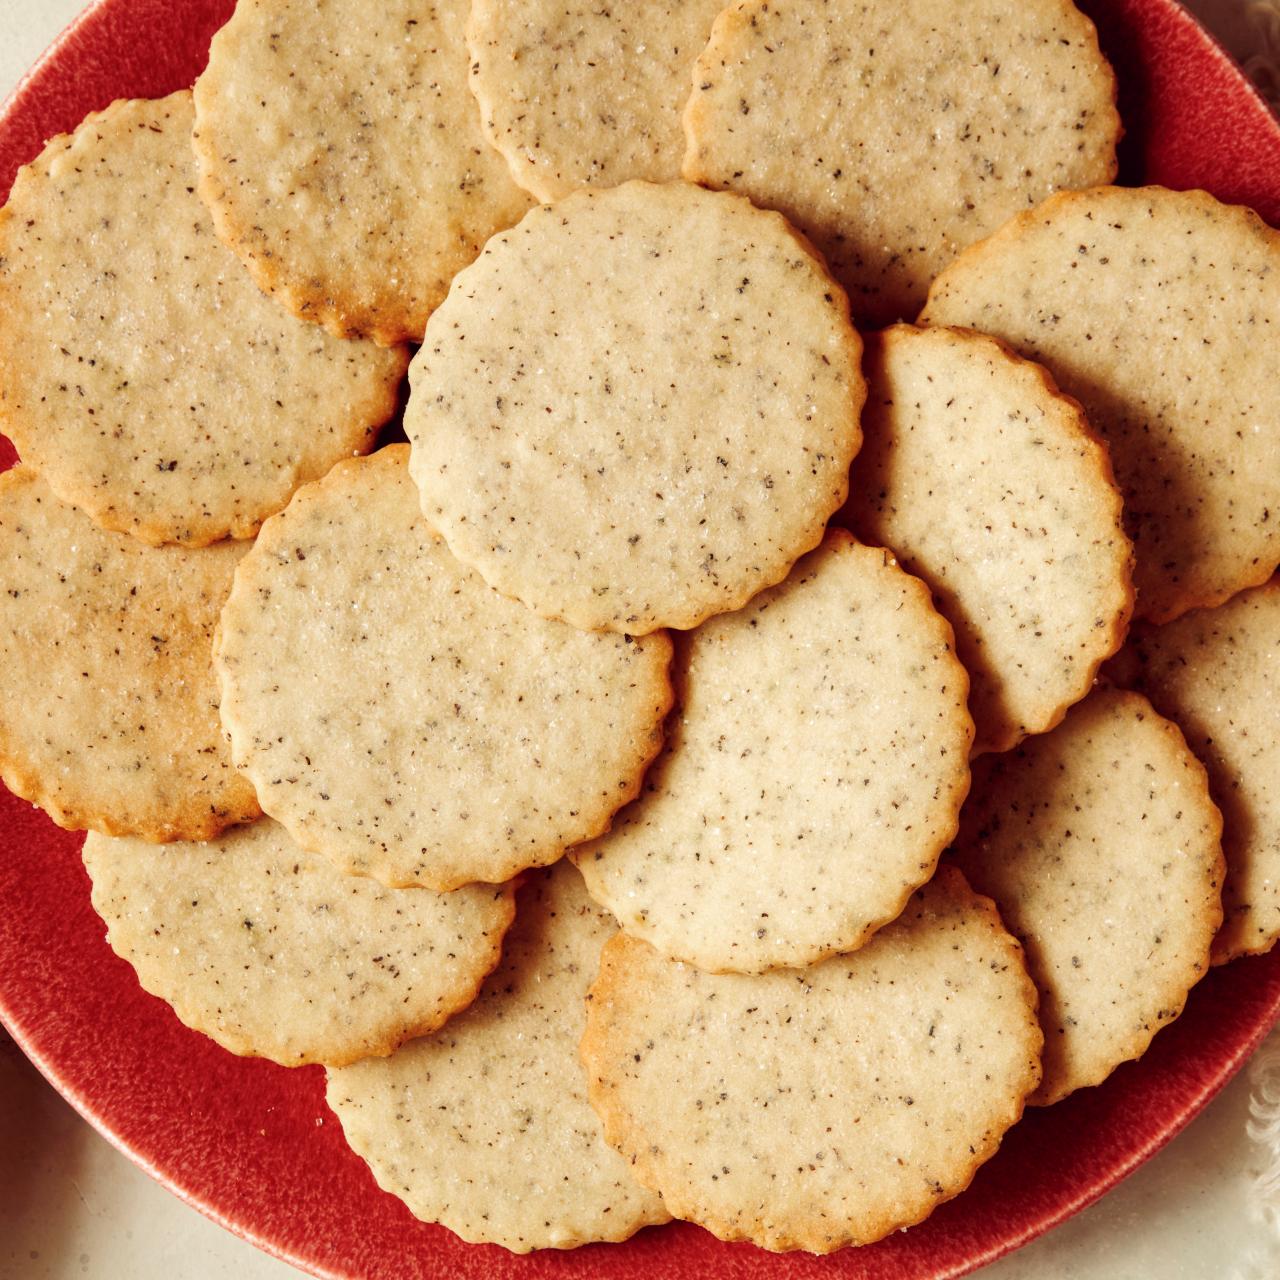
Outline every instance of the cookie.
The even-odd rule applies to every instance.
[[[995,335],[1049,368],[1062,388],[1082,401],[1092,425],[1105,438],[1125,500],[1127,525],[1136,546],[1137,615],[1163,623],[1194,607],[1213,605],[1269,578],[1280,560],[1280,522],[1275,519],[1280,448],[1270,390],[1280,382],[1280,235],[1247,209],[1221,204],[1203,192],[1178,192],[1152,187],[1061,194],[1016,219],[964,255],[933,284],[922,323],[968,325]]]
[[[518,220],[531,202],[510,178],[502,158],[487,145],[467,83],[466,0],[240,0],[233,16],[213,39],[208,67],[195,85],[195,145],[200,171],[199,193],[209,207],[219,236],[239,255],[258,284],[294,313],[342,337],[366,336],[384,344],[421,339],[427,317],[443,298],[453,275],[474,258],[488,236]]]
[[[227,826],[260,814],[253,787],[234,769],[219,727],[216,686],[210,660],[211,637],[245,545],[230,542],[207,548],[155,547],[97,527],[83,512],[60,501],[31,468],[22,465],[0,476],[0,663],[7,674],[0,706],[0,776],[12,792],[40,806],[60,826],[161,841],[208,838]]]
[[[673,1215],[696,1222],[723,1240],[748,1240],[767,1249],[828,1253],[849,1244],[866,1244],[923,1219],[939,1204],[961,1192],[1022,1112],[1024,1098],[1037,1085],[1042,1036],[1035,1016],[1035,995],[1016,942],[1005,932],[991,903],[971,892],[958,872],[948,868],[912,898],[902,916],[860,951],[804,970],[757,975],[713,975],[665,958],[641,940],[620,933],[603,949],[599,976],[591,989],[582,1048],[591,1103],[601,1118],[606,1139],[631,1161],[637,1178],[660,1192]]]
[[[503,881],[527,867],[554,862],[568,846],[605,831],[615,810],[636,794],[645,768],[661,744],[663,719],[670,705],[670,642],[663,633],[642,639],[586,632],[538,617],[492,590],[457,561],[421,515],[403,444],[338,465],[323,482],[301,489],[285,512],[269,521],[239,568],[214,647],[224,724],[236,763],[253,781],[265,810],[284,824],[301,846],[324,854],[342,870],[374,876],[386,884],[448,890],[474,880]]]
[[[1013,215],[1061,188],[1089,187],[1114,178],[1119,130],[1113,73],[1100,52],[1093,24],[1065,0],[974,0],[959,7],[946,0],[918,0],[907,6],[888,0],[740,0],[717,17],[708,45],[697,60],[685,116],[684,177],[715,187],[739,191],[760,206],[780,210],[814,241],[847,291],[858,322],[872,327],[915,316],[932,278],[962,248],[987,236]]]
[[[865,542],[892,547],[906,570],[923,578],[955,631],[957,652],[971,679],[969,706],[976,725],[975,753],[1007,750],[1027,735],[1051,728],[1090,689],[1097,667],[1123,643],[1132,607],[1131,546],[1122,529],[1121,503],[1107,455],[1076,402],[1060,394],[1043,368],[1017,358],[992,339],[970,332],[897,326],[869,338],[864,368],[870,389],[862,418],[864,442],[851,475],[850,496],[841,518]]]
[[[625,1239],[644,1226],[669,1220],[659,1196],[635,1183],[625,1160],[604,1143],[598,1120],[590,1107],[577,1047],[586,1023],[585,999],[605,941],[616,932],[610,917],[591,903],[573,866],[564,863],[530,878],[519,894],[517,920],[505,942],[502,961],[474,1004],[439,1033],[408,1045],[386,1060],[365,1062],[329,1073],[327,1097],[353,1149],[368,1163],[380,1187],[402,1199],[419,1219],[441,1223],[471,1243],[497,1243],[516,1253]]]
[[[135,969],[143,989],[169,1003],[182,1022],[239,1055],[267,1058],[286,1066],[323,1063],[339,1065],[390,1052],[407,1039],[433,1031],[470,1002],[496,963],[515,910],[512,887],[471,885],[450,894],[388,889],[366,878],[340,875],[322,859],[298,849],[279,824],[266,819],[225,832],[213,842],[157,846],[89,834],[83,850],[95,909],[107,925],[107,943]]]
[[[297,486],[324,473],[339,458],[371,448],[377,427],[392,414],[407,355],[366,344],[344,343],[290,317],[257,290],[234,256],[217,241],[195,189],[190,92],[155,101],[120,101],[51,143],[34,163],[20,171],[0,219],[0,427],[61,498],[84,509],[101,525],[155,543],[207,544],[225,537],[250,538],[264,518],[282,507]]]
[[[424,345],[413,361],[405,428],[414,447],[411,466],[428,517],[458,558],[537,613],[585,628],[641,635],[665,626],[690,629],[714,613],[732,610],[784,576],[794,561],[820,541],[827,519],[844,501],[864,388],[858,365],[860,342],[849,324],[844,295],[780,217],[753,209],[746,200],[681,184],[630,183],[605,192],[584,191],[530,212],[515,229],[495,237],[431,319]]]
[[[1214,963],[1269,950],[1280,935],[1280,798],[1274,783],[1280,772],[1280,581],[1272,581],[1211,610],[1195,611],[1161,628],[1139,628],[1122,658],[1132,664],[1131,679],[1159,711],[1175,720],[1207,768],[1213,797],[1222,810],[1226,875],[1223,891],[1224,921],[1213,947]]]
[[[993,898],[1006,925],[1023,945],[1032,978],[1040,991],[1040,1016],[1045,1036],[1043,1080],[1030,1102],[1045,1105],[1105,1079],[1121,1063],[1142,1056],[1156,1033],[1180,1015],[1189,990],[1208,969],[1210,944],[1222,918],[1222,819],[1209,794],[1206,773],[1177,728],[1137,694],[1103,687],[1072,709],[1054,731],[1029,740],[1011,754],[979,760],[953,857],[976,890]]]
[[[752,972],[812,964],[833,953],[852,951],[900,912],[912,891],[932,875],[939,855],[953,837],[968,784],[972,722],[966,709],[967,678],[952,649],[952,629],[933,609],[926,586],[902,571],[887,552],[858,545],[843,530],[832,530],[821,548],[801,561],[788,579],[740,611],[714,619],[680,644],[675,677],[681,703],[662,756],[650,771],[640,798],[618,816],[611,834],[572,852],[595,899],[611,909],[624,928],[666,954],[713,971]]]
[[[627,180],[671,181],[679,178],[684,141],[680,112],[689,96],[694,59],[704,46],[724,0],[619,0],[606,6],[578,2],[553,4],[543,0],[475,0],[467,26],[467,41],[471,54],[470,85],[480,105],[486,137],[504,155],[515,181],[542,201],[556,200],[583,186],[610,187]]]

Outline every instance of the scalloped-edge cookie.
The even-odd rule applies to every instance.
[[[920,323],[970,326],[1001,338],[1023,355],[1047,365],[1060,387],[1081,401],[1092,425],[1106,441],[1125,501],[1126,524],[1135,544],[1136,614],[1158,624],[1266,581],[1280,562],[1280,521],[1276,517],[1280,449],[1273,390],[1280,382],[1280,234],[1248,209],[1222,204],[1204,192],[1108,187],[1056,195],[961,255],[933,284]]]
[[[1121,502],[1105,447],[1092,432],[1078,403],[1059,393],[1048,373],[981,334],[940,328],[921,330],[900,324],[868,339],[864,366],[869,392],[862,418],[864,441],[851,475],[850,498],[839,518],[867,543],[892,547],[906,570],[923,578],[956,633],[956,651],[971,677],[969,705],[976,727],[974,753],[1007,750],[1026,736],[1049,729],[1091,688],[1098,666],[1122,644],[1132,608],[1132,547],[1122,528]]]
[[[108,945],[134,968],[143,989],[169,1003],[181,1021],[238,1055],[267,1058],[283,1065],[344,1064],[391,1052],[404,1041],[435,1030],[471,1001],[496,963],[515,910],[512,886],[471,885],[450,894],[388,889],[367,878],[341,875],[324,860],[297,848],[281,825],[266,818],[225,832],[213,842],[158,846],[89,834],[83,852],[95,909],[106,923]]]
[[[393,414],[408,354],[335,339],[289,315],[260,293],[233,254],[219,242],[195,190],[191,93],[184,91],[156,101],[121,100],[49,143],[38,159],[20,171],[0,218],[0,427],[61,498],[86,510],[97,523],[153,543],[207,544],[226,537],[251,538],[264,518],[282,508],[299,485],[322,475],[340,458],[371,449],[378,427]]]
[[[6,678],[0,705],[0,776],[14,793],[40,806],[59,826],[160,841],[205,838],[261,812],[251,783],[235,771],[217,719],[217,689],[210,657],[212,635],[246,544],[226,543],[204,548],[150,547],[123,534],[102,530],[81,510],[62,502],[31,468],[21,465],[0,476],[0,662]]]
[[[685,145],[680,113],[690,93],[693,62],[705,43],[724,0],[614,0],[608,5],[569,0],[474,0],[465,33],[471,56],[470,85],[479,103],[486,137],[504,156],[517,183],[543,201],[559,199],[582,186],[609,187],[631,179],[667,181],[678,179]]]
[[[934,610],[926,586],[900,569],[888,552],[856,544],[845,530],[833,530],[819,549],[800,561],[789,578],[740,611],[720,616],[680,642],[675,670],[680,703],[663,755],[649,772],[640,798],[619,814],[611,833],[572,852],[593,896],[611,909],[625,929],[664,953],[712,971],[753,972],[811,964],[833,953],[852,951],[899,914],[912,891],[928,880],[954,832],[968,787],[972,721],[966,707],[968,679],[953,651],[951,626]]]
[[[1280,714],[1280,580],[1274,580],[1213,609],[1194,611],[1161,628],[1139,627],[1122,655],[1130,682],[1148,696],[1159,711],[1176,721],[1207,769],[1214,799],[1222,811],[1226,876],[1223,891],[1224,921],[1213,947],[1213,963],[1270,950],[1280,935]]]
[[[388,885],[448,890],[475,880],[502,882],[525,868],[555,861],[570,846],[606,831],[614,811],[637,794],[645,768],[661,746],[663,721],[671,701],[669,640],[665,633],[639,638],[585,632],[538,616],[496,592],[455,559],[422,514],[408,470],[408,446],[399,445],[339,465],[322,481],[299,491],[285,512],[267,522],[239,569],[218,630],[214,659],[221,690],[221,716],[235,762],[253,781],[265,811],[284,824],[301,846],[323,853],[342,870],[374,876]]]
[[[913,897],[902,915],[861,950],[804,970],[759,975],[711,974],[662,957],[646,943],[621,933],[605,946],[590,997],[582,1052],[588,1073],[590,1102],[602,1120],[606,1139],[631,1161],[636,1177],[659,1192],[674,1216],[696,1222],[723,1240],[748,1240],[767,1249],[828,1253],[847,1245],[866,1244],[919,1221],[965,1188],[1022,1112],[1025,1098],[1040,1081],[1041,1032],[1036,1017],[1036,996],[1017,943],[1004,929],[992,903],[970,891],[959,872],[947,867]]]
[[[953,856],[974,888],[994,899],[1006,925],[1025,948],[1028,968],[1040,991],[1040,1017],[1045,1034],[1044,1079],[1029,1102],[1045,1106],[1108,1077],[1118,1064],[1142,1056],[1156,1033],[1180,1015],[1191,987],[1208,971],[1210,945],[1222,919],[1222,821],[1204,771],[1176,725],[1157,714],[1141,695],[1102,687],[1073,708],[1052,732],[1027,740],[1015,752],[978,761]]]
[[[745,199],[681,184],[634,182],[603,192],[585,190],[530,212],[517,227],[494,238],[478,261],[458,276],[412,364],[405,428],[413,446],[411,467],[427,516],[459,559],[477,569],[489,584],[537,612],[583,628],[641,635],[661,627],[691,628],[782,579],[796,559],[820,542],[828,517],[844,502],[865,390],[858,364],[862,344],[848,321],[847,301],[813,253],[779,215],[754,209]]]
[[[240,0],[234,15],[213,39],[208,66],[195,85],[195,148],[200,170],[199,193],[209,207],[219,236],[239,255],[257,283],[297,316],[322,324],[339,337],[367,336],[383,344],[420,339],[428,316],[445,296],[452,276],[474,258],[489,235],[519,220],[531,201],[513,182],[502,158],[484,140],[478,108],[467,86],[468,54],[463,36],[468,0]]]
[[[586,1021],[585,997],[598,968],[601,947],[616,932],[610,917],[590,901],[573,866],[565,863],[530,876],[518,894],[517,918],[504,943],[502,960],[473,1005],[437,1034],[405,1046],[389,1058],[329,1072],[327,1097],[352,1148],[365,1160],[382,1188],[402,1199],[419,1219],[440,1223],[471,1243],[497,1243],[516,1253],[626,1239],[642,1227],[670,1219],[658,1195],[636,1183],[625,1160],[605,1144],[598,1119],[589,1106],[578,1046]]]
[[[760,206],[780,210],[813,239],[848,292],[855,317],[868,327],[911,318],[924,299],[930,281],[955,253],[1058,189],[1092,186],[1114,178],[1119,131],[1114,74],[1099,49],[1095,28],[1068,0],[968,0],[959,6],[951,0],[825,0],[741,0],[722,12],[696,65],[684,120],[687,142],[684,177],[747,195]]]

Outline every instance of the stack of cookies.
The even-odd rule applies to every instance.
[[[14,676],[0,711],[0,773],[10,788],[77,830],[109,943],[182,1020],[235,1053],[328,1068],[328,1101],[378,1182],[426,1220],[518,1252],[618,1240],[675,1216],[769,1249],[824,1253],[914,1224],[964,1188],[1028,1105],[1051,1105],[1142,1054],[1211,964],[1269,949],[1280,935],[1280,806],[1269,786],[1280,746],[1280,233],[1203,193],[1115,187],[1115,81],[1089,22],[1066,1],[750,0],[589,6],[573,0],[240,0],[193,92],[110,105],[23,169],[0,216],[0,423],[23,457],[0,481],[0,652]]]

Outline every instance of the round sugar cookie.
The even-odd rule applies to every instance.
[[[1017,943],[1005,932],[991,902],[973,893],[956,870],[947,868],[912,898],[902,915],[861,950],[798,972],[714,975],[662,957],[643,941],[619,933],[603,950],[599,976],[591,990],[582,1049],[591,1103],[601,1119],[606,1139],[631,1161],[637,1178],[660,1192],[673,1215],[699,1224],[723,1240],[748,1240],[767,1249],[828,1253],[850,1244],[866,1244],[920,1220],[964,1189],[1023,1111],[1024,1099],[1039,1081],[1042,1036],[1035,1016],[1035,995]]]
[[[87,119],[73,134],[53,139],[34,163],[20,171],[0,218],[0,427],[63,499],[83,508],[101,525],[155,543],[206,544],[228,536],[246,538],[302,484],[323,474],[337,459],[371,448],[376,430],[393,412],[407,354],[339,341],[291,317],[259,292],[234,256],[219,243],[195,190],[191,94],[182,92],[157,101],[122,101]]]
[[[1043,368],[1017,358],[994,340],[972,332],[896,326],[869,339],[864,367],[870,390],[862,418],[864,442],[851,474],[850,497],[841,518],[864,542],[892,547],[906,569],[924,580],[955,631],[957,653],[971,677],[969,705],[976,727],[974,753],[1007,750],[1027,735],[1051,728],[1090,689],[1097,667],[1123,643],[1132,607],[1131,546],[1122,528],[1121,503],[1106,450],[1092,433],[1077,403],[1060,394]]]
[[[516,1253],[626,1239],[642,1227],[670,1219],[658,1195],[636,1183],[625,1160],[604,1143],[598,1119],[587,1102],[585,1074],[577,1052],[586,1021],[586,995],[597,970],[602,946],[616,931],[610,916],[592,904],[571,864],[564,862],[530,878],[518,893],[518,917],[504,943],[502,960],[473,1005],[437,1034],[405,1046],[389,1058],[329,1071],[327,1097],[352,1148],[368,1163],[380,1187],[403,1200],[419,1219],[441,1223],[470,1243],[496,1243]]]
[[[388,889],[367,878],[341,875],[323,860],[298,848],[280,825],[267,818],[231,830],[211,842],[156,846],[90,834],[83,849],[95,909],[106,923],[108,945],[134,968],[144,989],[170,1004],[182,1022],[239,1055],[268,1058],[287,1067],[315,1063],[346,1064],[371,1055],[387,1055],[405,1040],[434,1030],[471,1001],[500,956],[503,935],[515,915],[511,886],[470,885],[451,894]]]
[[[269,521],[240,567],[222,617],[215,652],[223,721],[236,763],[253,781],[265,810],[285,825],[302,846],[325,854],[342,870],[375,876],[385,884],[449,890],[474,880],[496,882],[559,858],[567,847],[607,829],[613,812],[636,794],[645,768],[661,744],[663,719],[670,705],[670,642],[663,633],[642,639],[586,632],[538,617],[492,590],[455,558],[421,515],[403,444],[337,466],[324,481],[299,491],[285,512]]]
[[[1142,1056],[1156,1032],[1180,1015],[1189,990],[1208,970],[1210,945],[1222,918],[1222,820],[1210,797],[1204,768],[1191,752],[1179,729],[1137,694],[1102,687],[1069,711],[1061,724],[1008,754],[978,761],[953,858],[977,890],[993,898],[1006,925],[1025,948],[1028,968],[1040,992],[1040,1016],[1045,1035],[1042,1082],[1029,1102],[1046,1105],[1106,1078],[1120,1063]]]
[[[471,54],[470,85],[480,105],[486,137],[505,157],[515,181],[542,201],[556,200],[583,186],[610,187],[627,180],[671,181],[679,178],[684,142],[680,113],[689,96],[694,59],[704,46],[724,0],[616,0],[607,6],[573,1],[475,0],[467,26],[467,41]]]
[[[966,325],[996,335],[1026,356],[1044,363],[1064,390],[1082,401],[1091,423],[1109,446],[1136,552],[1137,615],[1165,622],[1194,607],[1216,604],[1270,577],[1280,559],[1280,521],[1274,518],[1280,491],[1280,426],[1271,389],[1280,384],[1280,235],[1247,209],[1221,204],[1203,192],[1113,188],[1058,195],[967,252],[934,283],[921,323]]]
[[[410,371],[412,391],[404,419],[424,511],[455,553],[501,592],[577,627],[641,635],[664,626],[691,628],[715,613],[739,607],[820,541],[827,520],[845,498],[864,387],[858,364],[861,348],[843,294],[781,217],[754,209],[745,199],[680,184],[629,183],[605,192],[584,191],[530,212],[516,228],[494,238],[436,313]]]
[[[781,210],[814,241],[847,291],[858,322],[872,327],[915,316],[935,275],[959,250],[991,233],[1011,216],[1062,188],[1090,187],[1114,178],[1119,127],[1112,70],[1100,52],[1093,24],[1066,0],[967,0],[914,0],[909,6],[888,0],[742,0],[723,11],[694,67],[693,91],[685,110],[685,178],[741,192],[761,206]]]
[[[859,545],[837,529],[783,582],[738,612],[716,618],[681,642],[675,678],[681,704],[664,753],[648,774],[640,799],[620,814],[610,834],[572,852],[594,897],[612,910],[624,928],[669,955],[712,971],[752,972],[809,965],[833,953],[852,951],[900,912],[911,892],[932,875],[939,855],[953,837],[968,784],[972,722],[966,709],[967,677],[952,649],[952,629],[933,609],[926,586],[901,570],[888,552]]]
[[[161,841],[208,838],[229,825],[260,814],[253,786],[234,769],[220,730],[210,649],[213,632],[245,545],[228,542],[207,548],[153,547],[98,527],[81,511],[60,501],[30,467],[20,466],[0,475],[0,664],[7,673],[0,705],[0,776],[12,792],[40,806],[60,826]]]
[[[1139,628],[1122,657],[1135,663],[1134,681],[1160,711],[1176,721],[1207,768],[1214,799],[1222,811],[1226,876],[1223,890],[1224,922],[1213,946],[1214,963],[1269,950],[1280,935],[1280,692],[1280,581],[1242,593],[1215,609],[1192,612],[1161,628]]]
[[[517,221],[531,203],[483,137],[477,106],[467,87],[466,0],[239,0],[234,15],[213,39],[208,66],[195,85],[195,147],[200,170],[199,194],[209,206],[219,236],[239,255],[258,284],[296,314],[342,337],[367,336],[383,344],[421,339],[427,317],[443,298],[453,275],[474,258],[490,234]]]

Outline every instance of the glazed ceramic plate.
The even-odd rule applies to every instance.
[[[726,1245],[683,1223],[644,1232],[626,1244],[517,1258],[496,1247],[469,1247],[442,1228],[420,1224],[375,1182],[343,1142],[338,1124],[323,1102],[323,1074],[235,1058],[179,1024],[166,1005],[140,991],[130,968],[107,950],[79,858],[81,837],[56,830],[39,812],[0,789],[0,1013],[14,1038],[66,1098],[114,1143],[175,1192],[248,1240],[318,1276],[371,1280],[472,1277],[489,1280],[591,1277],[655,1280],[703,1275],[758,1280],[819,1276],[847,1280],[919,1280],[958,1276],[1017,1247],[1091,1202],[1158,1149],[1199,1111],[1249,1055],[1280,1012],[1280,953],[1215,970],[1193,993],[1183,1018],[1159,1035],[1146,1058],[1054,1108],[1029,1114],[963,1196],[941,1207],[926,1223],[870,1247],[823,1258],[771,1255],[748,1245]],[[1102,42],[1118,73],[1125,121],[1122,180],[1205,187],[1224,200],[1249,204],[1280,225],[1280,127],[1223,54],[1171,0],[1080,0],[1099,25]],[[190,84],[204,63],[210,37],[234,7],[231,0],[100,0],[43,57],[0,114],[0,198],[18,166],[36,156],[44,140],[120,96],[158,96]],[[11,464],[14,452],[0,439],[0,466]],[[6,698],[23,696],[7,672]]]

